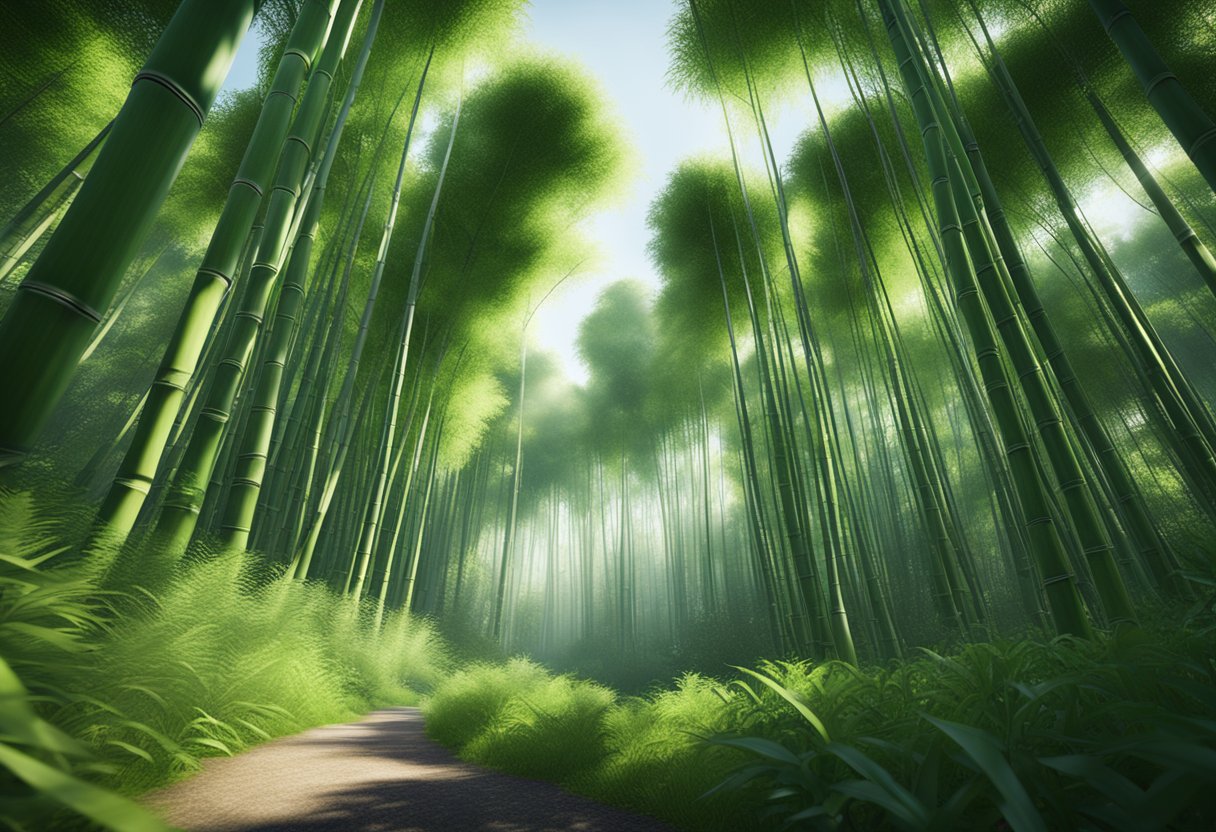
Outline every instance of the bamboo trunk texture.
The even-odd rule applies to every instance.
[[[241,304],[235,313],[234,325],[220,360],[211,370],[213,381],[181,464],[176,473],[155,531],[159,545],[169,552],[182,551],[192,535],[234,403],[258,341],[266,311],[277,288],[285,253],[292,241],[293,220],[298,203],[305,195],[305,181],[330,99],[331,87],[357,18],[361,0],[341,0],[333,26],[283,144],[273,185],[269,193],[265,226]]]

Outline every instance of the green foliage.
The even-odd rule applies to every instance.
[[[641,415],[653,391],[656,336],[649,303],[642,285],[632,281],[618,281],[603,291],[595,308],[580,325],[578,341],[579,354],[592,373],[587,392],[590,411],[589,426],[601,442],[612,443],[601,449],[608,453],[630,447],[641,435],[648,436],[653,432],[646,429]]]
[[[515,692],[532,688],[543,682],[547,675],[542,667],[518,658],[504,665],[476,664],[446,679],[425,705],[428,733],[441,742],[458,747],[467,745],[492,722]]]
[[[93,3],[82,0],[49,0],[38,3],[6,3],[0,11],[0,71],[6,79],[0,102],[0,211],[6,219],[89,141],[123,104],[132,78],[178,4],[175,0],[142,0],[130,3]]]
[[[526,660],[467,668],[439,685],[424,705],[431,735],[471,759],[522,774],[552,778],[597,798],[644,811],[696,830],[765,828],[946,830],[960,829],[1208,829],[1216,813],[1211,787],[1216,771],[1216,730],[1209,719],[1216,702],[1216,677],[1206,632],[1155,639],[1094,644],[1065,639],[972,644],[950,657],[934,654],[862,672],[842,662],[768,662],[725,685],[691,673],[670,689],[617,701],[602,687],[565,676],[553,677]]]
[[[599,798],[658,815],[688,829],[741,830],[757,828],[758,816],[749,800],[705,794],[740,762],[738,751],[705,743],[708,737],[739,728],[738,715],[718,682],[696,674],[686,674],[677,680],[674,688],[623,701],[606,716],[610,753],[589,779],[588,791]]]
[[[431,609],[443,609],[458,554],[464,582],[443,623],[488,659],[456,672],[429,624],[398,613],[375,629],[362,609],[322,587],[282,580],[254,555],[201,551],[151,595],[135,585],[157,572],[136,546],[131,582],[101,585],[95,563],[75,560],[71,516],[45,520],[25,495],[0,494],[0,824],[36,829],[84,820],[113,828],[155,828],[120,792],[136,792],[197,768],[200,759],[434,690],[426,705],[430,734],[477,762],[564,785],[696,829],[1208,829],[1216,815],[1216,685],[1207,634],[1156,633],[1141,643],[995,642],[862,671],[843,663],[770,663],[715,682],[725,659],[744,665],[772,643],[753,558],[781,529],[773,494],[757,495],[753,537],[733,405],[722,281],[761,457],[752,487],[783,475],[767,457],[774,423],[790,427],[810,534],[824,534],[815,479],[818,434],[809,417],[826,404],[836,433],[847,601],[864,651],[878,652],[865,598],[887,596],[904,642],[936,640],[907,475],[896,432],[862,272],[849,246],[850,218],[822,130],[813,128],[763,176],[748,168],[757,103],[777,125],[787,101],[810,124],[808,80],[816,84],[880,282],[892,302],[898,341],[962,545],[975,551],[975,590],[991,608],[990,633],[1023,616],[1011,585],[1019,549],[990,499],[997,485],[977,444],[985,414],[967,408],[943,347],[955,320],[935,315],[922,288],[939,284],[933,241],[918,224],[925,182],[905,95],[881,85],[898,77],[873,3],[854,0],[683,0],[669,29],[675,86],[729,110],[750,205],[727,158],[688,160],[673,172],[648,215],[661,288],[653,303],[635,283],[612,284],[580,331],[589,384],[568,385],[551,360],[529,356],[522,476],[524,511],[553,507],[550,542],[538,521],[520,550],[562,558],[543,603],[535,589],[538,559],[528,554],[508,630],[517,645],[536,635],[550,657],[634,693],[674,668],[689,670],[672,688],[629,698],[523,659],[491,664],[479,602],[492,595],[501,523],[503,448],[513,448],[521,321],[558,276],[589,257],[577,223],[624,179],[625,146],[605,98],[585,71],[560,59],[514,52],[522,0],[396,0],[388,5],[336,168],[317,247],[316,288],[342,261],[367,184],[369,229],[387,212],[386,174],[404,138],[405,118],[388,118],[394,100],[410,100],[428,55],[435,61],[422,96],[430,137],[417,135],[361,382],[372,391],[359,457],[374,443],[403,298],[418,246],[427,245],[411,373],[435,391],[439,480],[464,465],[462,490],[407,502],[406,537],[422,540],[419,580]],[[1068,263],[1074,260],[1042,184],[965,32],[976,23],[959,0],[908,0],[909,13],[939,40],[961,106],[975,130],[1057,326],[1119,444],[1196,589],[1209,592],[1211,537],[1143,403],[1138,381]],[[177,0],[51,1],[0,10],[1,68],[13,83],[0,92],[0,205],[10,214],[111,117]],[[114,435],[141,391],[212,227],[262,101],[253,91],[227,96],[213,111],[127,283],[155,265],[103,351],[80,372],[39,475]],[[1079,199],[1133,184],[1072,82],[1054,38],[1077,60],[1139,146],[1158,158],[1165,133],[1087,9],[1072,0],[983,0],[1005,59]],[[1111,235],[1095,213],[1096,230],[1201,393],[1211,398],[1211,303],[1172,241],[1151,214]],[[782,386],[780,415],[754,398],[763,330],[775,341],[797,326],[771,175],[780,167],[823,378],[802,377],[802,347],[769,350]],[[1128,0],[1186,82],[1211,102],[1216,80],[1203,63],[1212,16],[1186,0]],[[359,534],[362,460],[351,460],[323,545],[327,570],[341,582],[348,539]],[[339,366],[376,251],[374,233],[351,245],[353,281],[315,332],[334,334]],[[1210,218],[1213,203],[1176,152],[1159,165],[1195,220]],[[282,52],[299,0],[263,3],[264,67]],[[583,611],[558,594],[583,576],[585,617],[567,643],[551,636]],[[430,240],[419,239],[450,142],[453,150]],[[628,646],[621,637],[625,592],[640,610]],[[1212,598],[1201,599],[1179,629],[1191,630],[1212,616]],[[870,113],[842,95],[845,62]],[[703,484],[697,459],[701,408],[706,410]],[[759,326],[748,321],[745,275],[757,300]],[[792,580],[779,545],[772,552],[779,582]],[[636,496],[614,504],[615,472]],[[879,568],[873,585],[857,572],[871,554]],[[457,89],[465,99],[457,135],[451,140]]]
[[[787,720],[762,718],[754,735],[722,737],[716,741],[748,752],[754,760],[720,784],[727,791],[763,782],[772,817],[822,831],[853,827],[916,830],[999,827],[1026,830],[1065,828],[1137,829],[1208,828],[1216,814],[1210,791],[1216,758],[1216,734],[1208,718],[1216,693],[1210,657],[1201,636],[1177,637],[1169,648],[1113,642],[1097,646],[1069,640],[969,645],[954,658],[935,655],[865,674],[840,666],[777,665],[766,668],[765,685],[798,708]],[[831,733],[831,741],[820,729],[819,720]]]
[[[690,352],[680,357],[694,360],[697,349],[724,360],[726,353],[726,332],[718,263],[725,276],[732,315],[740,317],[735,329],[744,329],[746,312],[745,289],[740,275],[744,269],[754,281],[761,274],[755,246],[746,230],[747,220],[737,178],[729,159],[694,159],[683,162],[670,176],[665,188],[654,201],[647,221],[654,234],[649,250],[663,280],[663,288],[658,303],[659,314],[679,333],[671,340]],[[752,204],[767,256],[780,255],[780,239],[774,207],[753,195]]]
[[[525,689],[515,689],[489,723],[464,749],[468,757],[491,766],[529,776],[572,782],[600,761],[607,748],[602,719],[616,697],[609,689],[566,676],[550,677],[545,675],[539,683]]]
[[[598,91],[583,72],[554,58],[517,58],[467,93],[443,189],[434,239],[427,243],[426,276],[419,309],[439,332],[455,325],[454,336],[470,337],[495,312],[518,303],[538,277],[550,277],[547,268],[571,216],[581,215],[617,178],[623,154],[622,140],[607,115]],[[448,112],[426,151],[427,172],[403,199],[405,248],[398,267],[408,273],[450,136],[454,112]]]
[[[111,829],[136,829],[141,814],[109,789],[134,794],[198,768],[201,757],[233,754],[258,742],[319,724],[349,719],[379,705],[408,703],[436,683],[450,665],[446,650],[427,622],[391,614],[379,632],[372,628],[370,611],[357,608],[323,586],[282,580],[253,581],[254,556],[230,551],[194,560],[160,594],[102,592],[92,562],[64,562],[70,550],[58,544],[57,525],[41,517],[26,495],[0,493],[0,643],[3,708],[0,712],[0,763],[9,773],[0,776],[6,793],[23,795],[4,820],[15,828],[49,828],[48,823],[67,823],[57,807],[65,806]]]

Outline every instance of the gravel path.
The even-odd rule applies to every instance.
[[[668,832],[668,826],[565,792],[556,785],[494,772],[462,761],[425,735],[423,717],[416,707],[376,711],[359,722],[321,727],[262,745],[233,758],[209,758],[199,774],[147,796],[143,801],[176,826],[195,832]]]

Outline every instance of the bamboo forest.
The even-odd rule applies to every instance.
[[[1216,829],[1216,10],[1214,0],[3,0],[0,20],[0,829],[274,832],[730,832],[816,830],[1161,832]]]

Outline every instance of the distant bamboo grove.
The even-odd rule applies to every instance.
[[[1206,4],[1179,0],[682,0],[672,6],[669,84],[720,112],[723,139],[715,154],[688,158],[669,174],[647,218],[658,290],[620,274],[578,329],[585,384],[566,379],[554,357],[529,348],[529,328],[546,302],[593,267],[597,254],[586,223],[627,188],[636,155],[594,79],[572,62],[509,46],[526,8],[522,0],[141,0],[88,18],[77,1],[0,11],[1,38],[32,38],[64,65],[27,65],[0,100],[0,139],[13,180],[0,189],[6,224],[0,234],[0,478],[17,489],[54,482],[98,506],[91,527],[79,530],[87,557],[106,559],[110,588],[163,585],[180,560],[231,546],[260,552],[267,573],[329,583],[382,622],[388,610],[407,609],[542,656],[691,651],[711,637],[730,650],[860,661],[899,657],[915,645],[1028,629],[1084,637],[1134,627],[1157,603],[1190,598],[1188,577],[1216,559],[1216,257],[1216,81],[1202,59],[1216,41],[1216,17]],[[265,40],[255,89],[218,97],[255,15]],[[89,28],[131,24],[148,40],[129,44],[142,69],[89,47]],[[803,119],[801,137],[784,157],[771,130],[775,116]],[[1101,221],[1102,199],[1133,205],[1119,229]]]

